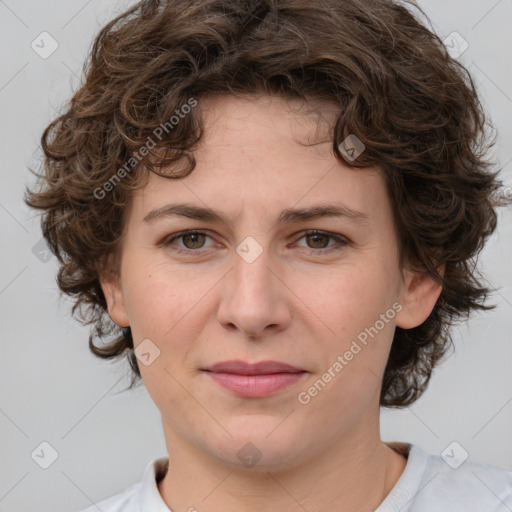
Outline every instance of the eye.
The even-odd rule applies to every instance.
[[[210,237],[207,233],[197,230],[190,230],[177,233],[165,239],[162,244],[166,247],[170,247],[174,251],[178,253],[185,253],[198,252],[202,249],[205,249],[205,240]],[[339,250],[350,243],[346,238],[332,233],[315,230],[311,230],[304,233],[300,239],[306,239],[308,244],[306,248],[312,249],[314,253],[327,253],[335,250]],[[183,245],[181,247],[174,242],[181,239]],[[329,246],[329,240],[337,241],[337,244]]]
[[[204,248],[204,241],[205,237],[210,238],[206,233],[201,231],[190,230],[184,232],[178,233],[165,240],[164,243],[165,246],[175,245],[174,242],[176,240],[182,239],[185,247],[183,248],[177,247],[179,248],[173,247],[173,250],[177,252],[185,252],[196,251]]]
[[[315,230],[312,230],[305,232],[301,239],[306,239],[312,246],[308,244],[307,248],[312,249],[319,249],[315,252],[325,253],[330,252],[333,250],[338,250],[342,248],[350,243],[347,239],[341,236],[332,233]],[[325,245],[329,243],[329,239],[334,240],[338,244],[330,247]]]

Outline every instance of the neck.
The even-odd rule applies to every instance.
[[[391,491],[405,468],[406,459],[382,442],[378,434],[368,439],[367,432],[355,431],[324,451],[292,467],[281,468],[257,467],[240,469],[208,456],[202,451],[180,439],[164,425],[170,456],[168,472],[158,486],[164,501],[172,511],[197,509],[203,512],[230,512],[244,510],[248,512],[266,510],[272,503],[272,510],[291,512],[302,510],[318,512],[330,509],[345,512],[374,511]]]

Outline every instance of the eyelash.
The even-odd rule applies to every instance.
[[[318,235],[326,236],[338,242],[341,246],[338,245],[327,248],[322,248],[318,249],[306,247],[306,248],[318,253],[323,254],[331,253],[332,251],[341,249],[350,244],[349,240],[341,236],[328,232],[317,230],[308,230],[303,233],[299,240],[307,236]],[[206,232],[198,230],[188,230],[176,234],[169,237],[164,240],[162,245],[166,247],[171,246],[174,241],[189,235],[197,234],[206,236],[212,238]],[[195,249],[190,249],[172,248],[172,251],[182,254],[190,254],[196,252],[196,253],[200,252],[203,248]]]

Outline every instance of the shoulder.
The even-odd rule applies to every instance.
[[[151,460],[145,468],[141,481],[130,486],[124,490],[108,498],[94,504],[79,512],[98,512],[99,509],[103,512],[139,512],[150,510],[153,512],[169,511],[162,499],[158,490],[158,483],[165,474],[168,466],[168,457],[161,457]]]
[[[140,493],[142,483],[140,482],[127,488],[121,492],[97,503],[79,512],[98,512],[99,509],[103,512],[132,512],[139,511]]]
[[[427,455],[414,445],[411,449],[418,457],[424,457],[425,463],[425,469],[413,503],[418,506],[431,507],[439,507],[434,510],[462,510],[466,512],[477,511],[495,512],[509,510],[512,505],[512,471],[507,470],[469,460],[457,454],[457,450],[449,450],[440,455]]]
[[[496,509],[492,508],[494,504],[497,510],[505,504],[512,506],[512,471],[455,457],[452,450],[442,455],[428,455],[427,460],[427,465],[424,477],[425,483],[430,482],[433,488],[447,495],[465,500],[469,510],[477,510],[476,503],[480,504],[485,510],[490,512]]]
[[[433,512],[504,512],[512,510],[512,471],[468,460],[467,452],[455,441],[440,455],[428,455],[419,446],[408,443],[385,443],[406,457],[407,461],[404,471],[391,491],[375,512]]]

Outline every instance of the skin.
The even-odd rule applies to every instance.
[[[161,354],[148,366],[139,363],[144,384],[160,411],[170,460],[168,472],[158,486],[162,499],[175,512],[196,508],[199,512],[279,510],[283,512],[373,511],[393,488],[403,471],[407,460],[381,441],[379,427],[379,396],[382,378],[396,325],[408,330],[426,320],[442,290],[431,278],[398,267],[398,248],[390,203],[380,169],[351,169],[335,158],[327,134],[328,121],[335,115],[335,105],[316,101],[307,112],[302,102],[263,96],[216,96],[200,101],[206,131],[202,144],[195,152],[197,167],[188,177],[173,181],[151,174],[147,183],[137,191],[127,212],[119,277],[101,278],[111,317],[118,325],[131,327],[136,348],[146,338],[159,348]],[[301,381],[270,397],[242,398],[216,384],[202,368],[230,359],[282,361],[308,371]],[[306,406],[298,402],[297,395],[312,386],[351,345],[356,336],[377,321],[396,302],[402,309]],[[365,223],[348,218],[327,217],[284,224],[276,222],[282,210],[330,203],[342,204],[367,215]],[[146,223],[143,218],[153,210],[177,202],[218,209],[227,217],[228,223],[163,216]],[[263,252],[250,264],[235,251],[247,236],[254,237]],[[254,466],[248,468],[236,453],[250,441],[262,456]],[[349,242],[343,245],[334,238],[306,236],[303,231],[315,229],[343,237]],[[189,229],[201,230],[208,236],[184,237],[169,242],[170,236]],[[319,137],[322,143],[308,147],[297,142],[311,143]]]

